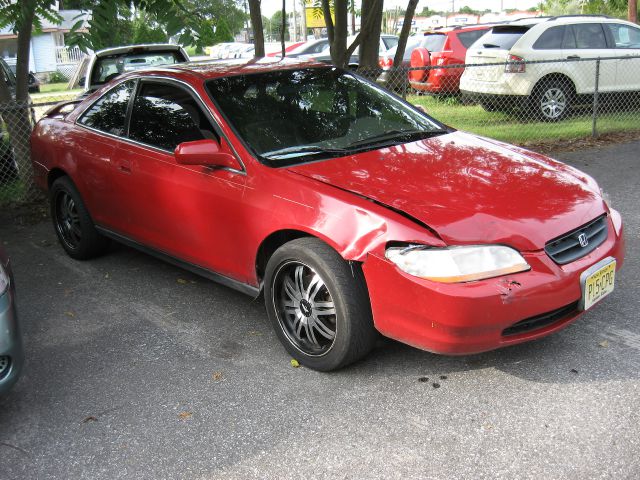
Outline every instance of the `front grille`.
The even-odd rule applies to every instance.
[[[571,304],[556,310],[522,320],[503,330],[502,335],[507,336],[515,335],[543,328],[568,317],[578,310],[578,301]]]
[[[558,264],[566,264],[584,256],[591,252],[604,242],[608,234],[607,219],[605,214],[589,223],[549,242],[545,246],[546,253]],[[581,245],[580,237],[582,236],[583,241]]]

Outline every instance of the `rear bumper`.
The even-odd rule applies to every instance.
[[[460,89],[460,78],[462,74],[461,69],[452,69],[437,68],[430,70],[428,76],[422,82],[414,81],[410,81],[410,86],[416,90],[442,94],[451,93],[458,93]]]
[[[485,93],[472,91],[461,89],[460,92],[462,97],[472,102],[489,105],[501,108],[516,107],[521,107],[526,106],[529,97],[516,95],[509,95],[489,93]]]
[[[616,258],[619,269],[624,261],[624,240],[619,213],[611,211],[608,237],[602,245],[586,256],[564,266],[557,265],[542,251],[523,254],[531,267],[530,271],[480,281],[456,284],[442,284],[407,275],[386,259],[371,255],[364,261],[363,268],[370,295],[375,326],[384,335],[424,350],[442,354],[459,355],[483,352],[540,338],[562,329],[577,319],[582,312],[576,308],[581,297],[580,274],[595,263],[609,256]],[[524,320],[533,320],[533,328],[518,328],[513,326]]]
[[[0,375],[0,394],[4,394],[14,385],[18,378],[22,369],[23,363],[23,350],[21,338],[18,325],[17,314],[15,304],[15,293],[12,287],[0,297],[0,357],[8,357],[9,361],[9,366]]]

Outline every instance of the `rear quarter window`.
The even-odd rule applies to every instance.
[[[476,41],[488,31],[485,29],[478,29],[480,30],[467,31],[459,32],[457,36],[460,41],[463,45],[467,49]]]
[[[431,52],[441,52],[443,48],[444,44],[446,40],[446,35],[442,34],[426,34],[420,44],[421,47],[425,48]]]
[[[563,40],[566,30],[565,26],[556,26],[550,28],[542,33],[542,34],[538,39],[533,45],[533,49],[540,50],[546,50],[561,49],[563,45]]]
[[[492,48],[506,50],[510,50],[521,37],[529,30],[530,26],[522,26],[506,25],[495,27],[481,37],[473,44],[473,48],[479,49],[488,48]]]

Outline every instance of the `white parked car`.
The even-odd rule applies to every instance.
[[[80,86],[84,88],[83,96],[96,90],[120,74],[147,67],[189,62],[189,56],[181,46],[172,44],[145,44],[143,45],[131,45],[101,50],[94,53],[89,59],[84,73],[76,77],[73,87]]]
[[[486,110],[506,109],[515,105],[531,107],[542,120],[553,121],[564,119],[573,105],[591,98],[595,90],[596,60],[582,60],[600,58],[598,91],[604,94],[615,92],[640,91],[640,27],[632,23],[603,16],[576,15],[525,19],[494,27],[474,43],[467,51],[465,64],[498,64],[489,66],[468,66],[463,73],[460,84],[461,93],[481,103]],[[548,63],[523,63],[552,60]],[[620,59],[614,57],[633,57]]]

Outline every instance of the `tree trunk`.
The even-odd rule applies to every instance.
[[[282,57],[284,58],[286,55],[285,37],[286,21],[286,0],[282,0],[282,14],[281,37],[281,43]]]
[[[411,25],[418,2],[418,0],[409,0],[406,12],[404,17],[404,21],[400,35],[393,64],[394,67],[401,67],[406,47],[407,40],[411,30]]]
[[[17,43],[16,88],[14,98],[6,82],[0,81],[0,103],[3,107],[1,114],[6,126],[15,161],[18,167],[18,174],[24,186],[22,201],[32,198],[35,194],[35,187],[33,181],[33,172],[30,154],[30,135],[33,126],[29,108],[28,81],[30,46],[32,31],[32,27],[35,16],[36,0],[25,0],[21,7],[23,8],[22,21],[20,25],[16,25],[18,32]]]
[[[404,17],[404,21],[400,35],[395,56],[393,62],[393,68],[390,73],[389,79],[387,83],[387,88],[400,92],[404,96],[407,90],[408,85],[407,80],[407,71],[402,68],[406,45],[411,28],[411,24],[413,19],[418,2],[418,0],[409,0],[406,12]]]
[[[628,0],[628,19],[629,21],[634,23],[638,23],[637,13],[638,9],[637,4],[637,0]]]
[[[359,67],[366,69],[378,68],[381,27],[383,4],[383,0],[369,0],[362,3],[361,36],[359,55]]]
[[[254,37],[255,54],[254,54],[255,58],[261,58],[265,56],[264,43],[264,36],[261,9],[261,0],[248,0],[250,13],[250,19]]]

